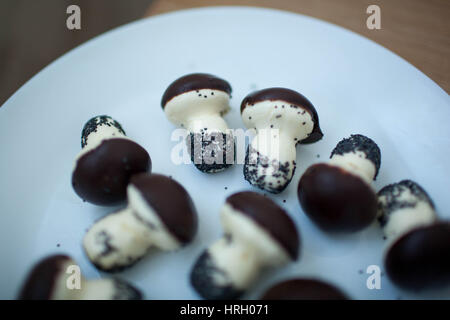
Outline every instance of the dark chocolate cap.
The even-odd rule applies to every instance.
[[[279,206],[269,198],[255,192],[246,191],[233,194],[226,199],[226,203],[230,205],[236,210],[250,218],[258,225],[268,232],[288,253],[293,260],[298,259],[300,242],[299,235],[294,223],[287,213]]]
[[[245,97],[241,104],[241,114],[246,107],[252,107],[256,103],[268,100],[271,101],[279,100],[284,101],[289,104],[295,105],[300,107],[308,112],[311,116],[314,123],[314,127],[312,131],[308,137],[298,143],[305,144],[312,143],[319,140],[324,136],[320,128],[318,115],[316,110],[312,103],[305,97],[301,94],[293,90],[285,88],[280,88],[276,87],[274,88],[269,88],[257,91],[251,93]]]
[[[97,205],[114,205],[126,200],[126,188],[131,177],[137,173],[146,172],[151,170],[151,160],[149,155],[146,150],[136,143],[130,140],[121,138],[115,138],[102,141],[100,145],[84,154],[77,160],[76,167],[72,176],[72,185],[75,191],[82,199]]]
[[[419,290],[424,289],[444,287],[450,285],[450,222],[442,222],[436,224],[414,229],[401,237],[394,242],[389,249],[385,258],[385,264],[387,273],[390,279],[398,286],[407,289]]]
[[[330,159],[334,154],[342,155],[346,153],[359,151],[363,152],[370,161],[374,164],[376,170],[373,181],[375,180],[378,174],[381,162],[381,153],[379,148],[377,144],[371,139],[363,135],[359,134],[355,134],[347,138],[342,139],[333,150],[330,156]]]
[[[338,167],[333,166],[323,163],[310,166],[301,178],[298,185],[298,197],[303,210],[318,226],[327,231],[337,231],[352,232],[360,230],[367,226],[375,219],[377,212],[377,200],[375,192],[371,189],[369,185],[360,178]]]
[[[188,193],[183,186],[173,179],[159,174],[140,174],[133,177],[130,182],[134,187],[138,189],[143,197],[159,217],[167,228],[181,243],[186,244],[193,239],[197,231],[197,227],[198,223],[196,210],[192,200]]]
[[[59,276],[66,271],[62,269],[65,263],[71,261],[70,257],[63,255],[53,255],[45,258],[36,264],[29,274],[20,292],[18,299],[23,300],[48,300],[52,298],[54,287]]]
[[[325,282],[313,279],[293,279],[281,282],[268,289],[261,299],[264,300],[348,300],[347,296],[335,287]]]
[[[230,95],[232,91],[230,84],[226,81],[213,75],[204,73],[192,73],[179,78],[170,84],[168,88],[165,91],[162,98],[161,103],[163,109],[169,101],[173,98],[181,94],[195,90],[207,89],[218,90],[223,91]]]

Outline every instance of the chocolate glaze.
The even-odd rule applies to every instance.
[[[385,264],[387,273],[391,280],[397,285],[405,289],[419,290],[433,288],[445,287],[450,285],[450,223],[446,222],[442,222],[429,226],[417,228],[400,237],[389,249],[385,258]]]
[[[197,260],[191,272],[190,279],[192,285],[202,298],[210,300],[229,300],[238,298],[245,292],[236,288],[230,284],[224,285],[217,285],[214,281],[214,275],[220,272],[222,276],[226,276],[223,271],[216,266],[207,250],[206,249]]]
[[[378,219],[382,228],[388,222],[390,214],[400,209],[410,207],[408,208],[412,208],[416,206],[419,201],[424,201],[428,203],[434,210],[435,208],[434,203],[430,197],[424,189],[420,185],[413,181],[409,180],[402,180],[400,182],[388,185],[382,188],[377,195],[379,199],[384,196],[387,202],[378,201],[378,210],[381,214]],[[416,199],[412,200],[401,200],[401,194],[407,190],[408,190],[413,194]]]
[[[269,198],[257,193],[248,191],[233,194],[226,199],[226,203],[230,205],[236,210],[250,218],[270,234],[287,252],[293,260],[297,259],[299,255],[300,239],[294,223],[287,213]]]
[[[151,208],[156,212],[170,232],[183,244],[186,244],[192,240],[196,233],[198,223],[196,210],[191,198],[183,186],[171,178],[158,174],[149,175],[147,174],[140,174],[131,178],[131,184],[138,189]]]
[[[83,155],[77,160],[76,167],[72,175],[72,185],[75,191],[82,199],[97,205],[114,205],[126,200],[126,188],[131,177],[137,173],[146,172],[151,170],[151,160],[149,155],[146,150],[136,143],[128,139],[116,138],[103,140],[99,146]]]
[[[312,166],[308,168],[301,178],[298,185],[298,197],[303,210],[318,226],[327,231],[335,231],[354,232],[362,229],[367,226],[375,219],[377,212],[377,200],[375,192],[360,178],[338,167],[332,166],[327,164],[321,163]]]
[[[322,281],[311,279],[293,279],[281,282],[268,289],[261,299],[264,300],[348,300],[347,296],[335,287]]]
[[[63,267],[65,263],[71,261],[70,257],[63,255],[54,255],[43,259],[36,265],[34,267],[28,276],[20,292],[18,299],[23,300],[48,300],[52,298],[54,287],[59,276],[64,273]]]
[[[252,107],[256,103],[261,102],[267,100],[271,101],[278,100],[284,101],[289,104],[296,105],[307,111],[311,116],[314,123],[314,127],[312,131],[308,137],[298,143],[305,144],[314,143],[322,138],[323,134],[320,128],[318,115],[316,110],[312,103],[305,97],[301,94],[291,89],[275,87],[276,88],[269,88],[257,91],[251,93],[245,97],[241,104],[241,114],[246,107]]]
[[[335,154],[342,155],[346,153],[359,151],[363,152],[370,161],[374,164],[376,171],[373,180],[376,180],[380,167],[381,161],[381,153],[379,148],[377,144],[371,139],[363,135],[358,134],[350,135],[350,138],[345,138],[338,143],[331,153],[330,158]]]
[[[230,95],[232,91],[230,84],[226,81],[213,75],[204,73],[192,73],[179,78],[170,84],[168,88],[165,91],[162,98],[161,103],[162,108],[173,98],[181,94],[195,90],[207,89],[218,90],[223,91]]]

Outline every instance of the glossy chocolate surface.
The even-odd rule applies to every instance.
[[[322,281],[311,279],[292,279],[279,283],[268,289],[261,299],[266,300],[344,300],[348,299],[347,296],[335,287]]]
[[[266,101],[266,100],[273,101],[278,100],[285,101],[286,103],[298,106],[305,110],[310,114],[312,119],[314,123],[314,127],[310,135],[298,143],[305,144],[312,143],[320,140],[323,136],[322,132],[319,125],[319,118],[316,110],[312,103],[305,97],[301,94],[293,90],[285,88],[277,88],[269,88],[257,91],[251,93],[245,97],[241,104],[241,114],[245,108],[250,107],[259,102]]]
[[[183,186],[173,179],[159,174],[139,174],[131,178],[131,184],[139,190],[141,194],[169,230],[181,243],[185,244],[191,241],[194,237],[197,231],[198,221],[196,209],[191,198]]]
[[[192,73],[184,76],[178,79],[171,83],[164,93],[162,98],[161,103],[162,108],[173,98],[181,94],[195,90],[207,89],[218,90],[223,91],[230,95],[232,91],[230,84],[226,81],[213,75],[204,73]]]
[[[65,270],[62,270],[64,264],[71,260],[67,255],[53,255],[42,260],[37,264],[34,267],[28,276],[20,292],[18,299],[23,300],[48,300],[52,298],[53,290],[59,275],[64,274]]]
[[[300,239],[295,224],[285,211],[269,198],[255,192],[240,192],[232,195],[227,198],[225,201],[235,209],[253,220],[257,224],[259,225],[273,237],[287,252],[293,260],[297,259],[299,255]]]
[[[321,228],[328,231],[337,231],[352,232],[360,230],[367,226],[375,219],[377,212],[377,200],[376,195],[372,189],[360,178],[338,167],[322,163],[309,167],[300,179],[298,187],[298,197],[304,212]]]
[[[72,185],[75,191],[82,199],[97,205],[114,205],[124,201],[126,198],[126,188],[130,179],[133,175],[151,170],[151,160],[149,155],[146,150],[136,143],[128,139],[116,138],[101,141],[99,146],[83,155],[77,160],[76,167],[72,176]]]
[[[450,286],[450,222],[443,222],[428,226],[417,228],[409,232],[398,239],[392,244],[385,257],[385,265],[388,276],[395,284],[403,288],[417,290]]]

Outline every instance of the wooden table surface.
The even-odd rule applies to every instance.
[[[258,1],[242,0],[154,0],[147,10],[147,16],[183,9],[206,6],[233,5],[258,6],[286,10],[318,18],[349,29],[371,39],[399,55],[415,66],[432,79],[448,93],[450,92],[450,0],[296,0],[262,0]],[[381,10],[381,29],[368,30],[366,23],[368,15],[366,11],[367,7],[373,4],[378,5]]]

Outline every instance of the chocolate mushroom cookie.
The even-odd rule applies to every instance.
[[[83,241],[83,247],[89,259],[98,269],[109,272],[116,272],[131,266],[147,254],[151,247],[166,251],[172,251],[178,249],[192,241],[197,231],[197,213],[194,205],[187,191],[176,181],[168,177],[158,174],[140,174],[132,177],[127,189],[128,205],[125,209],[109,215],[97,221],[87,232]]]
[[[251,184],[263,190],[273,193],[280,193],[288,186],[295,172],[296,166],[296,145],[316,142],[323,137],[319,124],[319,119],[316,111],[311,102],[298,92],[284,88],[269,88],[254,92],[245,97],[241,104],[241,116],[247,128],[256,130],[256,135],[251,142],[247,150],[244,167],[244,178]]]
[[[162,107],[169,121],[187,130],[189,134],[186,141],[191,160],[200,171],[208,173],[223,171],[234,163],[235,155],[235,141],[223,117],[230,110],[229,101],[232,89],[228,82],[213,75],[201,73],[195,73],[183,76],[171,83],[164,93],[161,102]]]
[[[108,116],[103,115],[92,118],[85,125],[82,131],[81,144],[82,148],[81,152],[77,155],[72,175],[72,185],[74,190],[80,198],[91,203],[99,205],[115,205],[126,200],[126,188],[132,176],[138,173],[151,171],[151,160],[147,151],[138,144],[127,137],[121,125],[115,120]]]
[[[191,282],[196,291],[205,299],[234,299],[240,297],[252,284],[258,277],[262,268],[281,266],[298,258],[299,254],[300,240],[294,223],[285,211],[271,200],[263,195],[253,192],[238,192],[227,198],[221,212],[221,221],[224,231],[224,235],[204,251],[197,260],[191,272]]]

